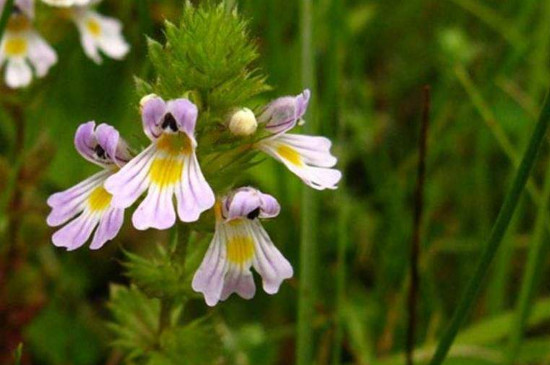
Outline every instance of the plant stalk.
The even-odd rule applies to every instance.
[[[547,94],[544,104],[534,131],[513,182],[512,186],[505,199],[476,269],[454,313],[453,317],[449,326],[443,335],[439,343],[435,353],[430,363],[432,365],[437,365],[443,362],[455,338],[460,327],[465,321],[467,316],[474,305],[484,279],[488,273],[490,265],[501,243],[525,186],[547,131],[550,120],[550,99]]]
[[[9,18],[12,13],[14,5],[14,0],[7,0],[5,3],[0,19],[0,40],[2,40],[4,33],[6,29]]]
[[[421,230],[424,204],[424,193],[428,130],[431,104],[430,87],[425,85],[424,92],[424,100],[419,142],[419,157],[417,173],[417,182],[415,190],[415,201],[413,221],[413,235],[410,256],[410,271],[411,285],[409,286],[408,303],[408,308],[407,347],[406,355],[408,365],[413,365],[413,357],[416,327],[417,317],[417,302],[419,286],[419,274],[418,265],[420,253]]]
[[[312,325],[314,313],[315,284],[316,244],[315,230],[316,224],[316,206],[313,194],[310,188],[304,186],[302,196],[300,263],[299,271],[300,277],[298,296],[298,321],[297,328],[296,365],[311,365],[313,354],[313,332]],[[315,95],[313,90],[315,85],[312,34],[313,11],[312,0],[300,0],[300,18],[301,62],[302,86],[312,89],[312,94]],[[305,130],[310,134],[314,134],[316,129],[315,122],[315,105],[310,102],[308,122],[305,126]]]
[[[517,301],[512,327],[510,334],[507,357],[507,364],[513,364],[518,352],[522,340],[526,322],[531,310],[532,301],[535,290],[538,284],[542,265],[547,253],[548,245],[545,240],[546,236],[545,231],[545,223],[548,218],[547,207],[550,200],[550,159],[549,159],[544,181],[543,194],[543,198],[538,210],[533,237],[533,240],[529,250],[526,268],[523,277],[519,297]]]

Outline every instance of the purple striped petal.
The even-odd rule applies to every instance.
[[[145,230],[149,228],[153,228],[161,230],[170,228],[176,223],[176,216],[172,200],[173,192],[173,187],[160,187],[155,185],[151,185],[146,197],[138,207],[134,213],[132,219],[134,227],[139,230]]]
[[[213,191],[206,181],[200,167],[194,151],[185,161],[182,179],[175,189],[177,204],[178,215],[181,221],[186,222],[192,222],[198,220],[201,213],[213,207],[215,200],[215,196]]]
[[[302,93],[296,96],[286,96],[277,99],[268,104],[258,119],[258,123],[264,123],[267,130],[274,134],[281,133],[293,128],[296,124],[304,115],[307,109],[310,97],[310,93],[309,89],[305,89]]]
[[[194,291],[203,293],[208,306],[214,306],[219,302],[224,284],[224,278],[227,271],[226,252],[224,232],[220,231],[218,223],[214,236],[207,252],[200,266],[194,275],[192,283],[192,287]]]
[[[223,200],[224,215],[228,221],[237,218],[244,218],[253,219],[258,217],[263,218],[271,218],[277,216],[280,211],[280,207],[276,199],[270,195],[263,193],[256,189],[249,187],[244,187],[238,189]]]
[[[94,237],[90,246],[90,249],[95,250],[99,249],[107,242],[115,238],[118,233],[123,225],[124,215],[124,209],[115,208],[111,208],[103,214],[100,220],[99,225],[95,233]]]
[[[331,141],[323,137],[318,137],[289,134],[281,134],[262,140],[257,144],[257,148],[281,162],[292,172],[296,175],[309,186],[317,190],[332,189],[336,189],[339,181],[341,180],[342,174],[339,170],[330,168],[336,164],[338,160],[330,153]]]
[[[262,277],[264,291],[269,294],[273,294],[277,293],[281,284],[286,279],[293,277],[293,269],[291,265],[275,246],[258,220],[249,222],[249,228],[250,232],[255,238],[255,257],[253,265],[255,269]]]

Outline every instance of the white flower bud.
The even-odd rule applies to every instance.
[[[145,96],[140,100],[140,108],[143,108],[146,103],[150,100],[154,98],[159,97],[155,94],[149,94]]]
[[[258,123],[254,114],[251,110],[247,108],[243,108],[235,112],[231,117],[229,124],[229,128],[232,133],[237,136],[247,136],[252,135],[256,131]]]

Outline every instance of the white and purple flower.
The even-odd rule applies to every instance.
[[[295,97],[289,96],[279,98],[268,104],[258,119],[259,124],[265,124],[265,129],[274,134],[256,143],[256,147],[284,164],[287,168],[301,179],[309,186],[318,190],[335,189],[342,176],[341,171],[331,168],[336,165],[337,160],[330,152],[332,144],[330,140],[324,137],[293,134],[286,133],[294,127],[306,112],[311,92],[307,89]]]
[[[130,47],[124,38],[122,31],[122,23],[117,19],[105,16],[93,10],[92,6],[101,1],[91,1],[88,5],[82,4],[76,4],[84,6],[75,6],[71,9],[70,14],[80,33],[81,43],[85,53],[88,57],[98,64],[102,63],[102,59],[100,51],[107,56],[117,60],[121,60],[128,54]]]
[[[45,3],[52,6],[61,7],[79,6],[83,6],[89,4],[93,2],[93,0],[41,0]]]
[[[195,291],[203,293],[207,304],[212,307],[219,302],[227,299],[233,292],[245,299],[250,299],[254,296],[256,289],[250,268],[253,267],[262,276],[263,288],[269,295],[277,293],[283,280],[291,278],[293,274],[293,270],[290,264],[275,246],[262,226],[259,219],[276,217],[281,209],[275,198],[249,187],[237,190],[217,203],[215,207],[216,219],[216,230],[207,252],[192,281],[192,286]]]
[[[45,76],[49,70],[57,61],[57,55],[53,49],[38,33],[32,26],[32,20],[34,16],[34,0],[16,0],[14,10],[8,21],[4,35],[0,41],[0,68],[5,64],[5,80],[8,87],[13,88],[18,88],[27,86],[31,83],[34,69],[35,75],[40,78]],[[4,10],[5,0],[0,0],[0,13]]]
[[[117,173],[106,180],[105,188],[113,195],[113,205],[122,208],[130,207],[147,189],[147,195],[133,214],[132,220],[135,227],[141,231],[148,228],[167,229],[174,225],[176,221],[173,198],[175,194],[177,205],[177,214],[182,222],[192,222],[198,220],[201,213],[211,208],[215,202],[214,193],[204,178],[195,153],[197,145],[194,134],[198,111],[195,105],[186,99],[177,99],[166,102],[155,94],[142,99],[141,108],[144,131],[152,142],[150,146],[143,151]]]
[[[112,206],[112,196],[105,190],[104,185],[106,179],[127,163],[131,157],[127,144],[120,136],[118,131],[110,125],[101,124],[96,127],[95,122],[91,121],[80,126],[75,135],[75,146],[78,152],[87,160],[103,168],[101,172],[95,174],[68,190],[54,194],[48,199],[48,204],[52,209],[47,219],[47,224],[53,227],[64,225],[51,237],[55,246],[68,248],[66,250],[74,250],[82,246],[90,237],[94,233],[90,249],[99,249],[108,241],[115,237],[123,224],[124,214],[124,209]]]

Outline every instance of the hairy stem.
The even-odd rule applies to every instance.
[[[430,363],[432,365],[441,364],[444,360],[455,338],[460,327],[464,322],[467,316],[474,305],[484,279],[488,273],[490,265],[497,252],[503,237],[508,227],[521,195],[524,189],[530,173],[534,164],[550,123],[550,98],[547,96],[541,112],[536,126],[513,182],[512,186],[505,199],[476,269],[454,313],[453,317],[449,326],[443,335],[439,343],[433,358]]]

